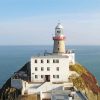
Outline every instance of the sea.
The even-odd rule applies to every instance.
[[[45,45],[41,45],[35,46],[36,45],[33,45],[29,46],[0,46],[0,89],[7,80],[9,78],[13,75],[13,73],[20,69],[26,62],[30,61],[30,58],[35,55],[43,55],[45,51],[46,52],[50,52],[51,54],[52,50],[52,46],[47,45],[43,46]],[[77,62],[81,64],[85,67],[95,76],[98,81],[99,85],[100,83],[100,46],[84,46],[86,45],[82,46],[70,45],[71,46],[66,46],[66,49],[70,49],[74,51],[76,55],[76,62]]]

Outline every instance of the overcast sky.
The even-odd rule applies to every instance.
[[[100,0],[0,0],[0,45],[51,45],[53,44],[52,35],[53,35],[55,31],[55,27],[59,21],[59,19],[64,28],[64,32],[67,39],[66,40],[66,44],[73,45],[100,45]]]

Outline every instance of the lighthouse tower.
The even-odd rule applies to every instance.
[[[58,24],[55,28],[55,36],[53,38],[54,42],[53,53],[61,54],[65,53],[65,37],[63,33],[63,27],[59,22]]]

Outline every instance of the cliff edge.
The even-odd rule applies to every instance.
[[[0,90],[0,100],[22,100],[20,95],[21,94],[21,90],[16,89],[12,87],[11,86],[11,76],[5,83]],[[30,64],[28,61],[21,69],[14,73],[17,73],[21,71],[25,72],[25,74],[26,72],[28,76],[31,75],[29,74],[30,70],[30,68],[29,70],[30,66],[29,68]],[[19,98],[20,96],[20,99],[17,98]]]
[[[72,74],[69,78],[71,82],[72,81],[75,87],[79,90],[85,94],[87,95],[85,96],[87,96],[89,100],[100,100],[100,88],[96,79],[93,75],[93,74],[90,73],[85,67],[80,64],[76,64],[74,65],[70,65],[70,70],[73,71],[77,72],[79,75],[78,77],[73,75]]]
[[[70,65],[70,71],[74,71],[78,73],[79,75],[80,76],[75,76],[73,73],[69,78],[70,81],[73,82],[73,83],[77,90],[79,90],[85,94],[86,94],[86,95],[89,100],[100,100],[100,87],[99,87],[96,79],[85,67],[80,64],[76,64],[74,65]],[[37,99],[37,95],[36,94],[32,95],[27,95],[21,96],[20,93],[21,95],[21,90],[16,89],[11,87],[11,78],[9,78],[0,90],[0,100],[30,100],[34,99],[33,100],[37,100],[36,97]],[[27,63],[19,70],[16,72],[23,71],[26,73],[27,73],[28,76],[30,76],[29,73],[30,73],[30,69],[29,68],[30,64],[29,62]]]

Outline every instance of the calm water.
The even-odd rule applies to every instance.
[[[30,60],[30,57],[34,55],[38,55],[43,54],[45,50],[46,50],[50,52],[52,52],[52,46],[0,46],[0,88],[4,83],[12,74],[23,66],[26,62]],[[69,46],[65,48],[68,48],[73,49],[75,51],[76,55],[76,61],[77,61],[83,65],[91,72],[94,74],[99,82],[100,84],[100,46]]]

